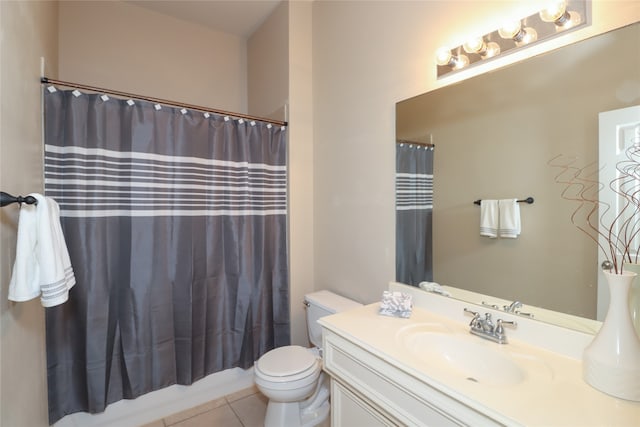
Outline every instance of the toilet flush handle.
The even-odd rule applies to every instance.
[[[306,299],[304,302],[303,300],[303,305],[308,308],[310,305],[308,301],[307,303]]]

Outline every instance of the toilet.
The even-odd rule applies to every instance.
[[[322,330],[317,321],[321,317],[361,306],[361,304],[329,291],[319,291],[305,295],[306,316],[309,338],[314,347],[310,348],[293,345],[276,348],[264,354],[254,365],[255,386],[269,399],[264,423],[264,427],[312,427],[324,421],[329,416],[329,393],[328,378],[322,371]]]

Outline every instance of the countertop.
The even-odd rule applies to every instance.
[[[378,315],[379,302],[322,318],[318,322],[325,328],[343,337],[412,376],[469,406],[509,425],[544,426],[589,426],[640,427],[640,402],[633,402],[611,397],[593,388],[582,380],[581,361],[567,356],[537,347],[516,339],[511,339],[509,344],[502,345],[474,336],[480,344],[501,352],[527,354],[537,361],[543,361],[546,368],[534,367],[523,382],[516,384],[495,384],[470,381],[462,375],[452,375],[451,369],[443,369],[426,358],[406,349],[398,338],[400,332],[413,325],[426,324],[440,324],[446,326],[448,331],[458,334],[468,334],[468,325],[414,306],[410,320]]]

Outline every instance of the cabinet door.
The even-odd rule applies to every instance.
[[[331,379],[331,423],[332,427],[373,427],[398,426],[361,398],[357,396],[334,379]]]

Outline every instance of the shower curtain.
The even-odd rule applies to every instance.
[[[433,182],[433,162],[434,154],[433,147],[403,143],[396,143],[396,281],[411,285],[418,285],[421,281],[433,281],[432,238]]]
[[[101,412],[112,402],[135,397],[174,384],[189,384],[209,374],[233,367],[249,368],[267,350],[290,343],[286,219],[287,205],[286,128],[150,103],[49,87],[44,90],[45,114],[45,192],[60,203],[61,221],[77,281],[66,304],[46,309],[46,336],[50,424],[75,411]]]

